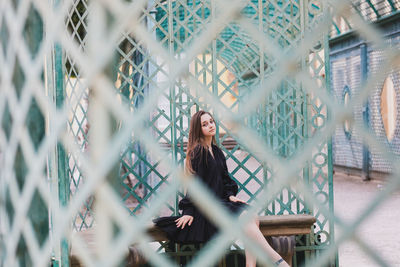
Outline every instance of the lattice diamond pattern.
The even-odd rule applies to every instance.
[[[333,226],[330,158],[331,149],[326,137],[333,134],[334,125],[343,121],[338,117],[328,118],[328,110],[340,111],[341,105],[327,101],[323,30],[329,29],[320,3],[289,1],[257,1],[237,2],[188,0],[148,1],[116,1],[112,4],[99,1],[64,1],[58,9],[40,1],[3,1],[0,5],[0,31],[2,51],[0,55],[1,143],[5,145],[0,178],[1,195],[0,237],[5,238],[6,254],[0,261],[8,266],[31,264],[37,266],[47,265],[57,249],[49,240],[50,232],[56,243],[64,238],[74,247],[78,247],[77,257],[89,266],[118,264],[126,247],[133,242],[141,241],[146,256],[153,265],[175,266],[159,250],[169,250],[167,243],[154,250],[148,244],[148,237],[142,232],[152,216],[177,212],[176,203],[182,195],[182,176],[178,168],[184,161],[190,115],[196,110],[203,108],[211,109],[219,120],[219,140],[228,159],[230,174],[239,183],[240,195],[254,205],[252,212],[268,214],[313,213],[318,220],[311,235],[297,237],[297,249],[325,250],[317,259],[316,265],[326,264],[335,248],[328,249],[332,242]],[[219,235],[206,257],[189,256],[186,260],[198,267],[219,260],[225,252],[224,239],[233,234],[248,243],[234,219],[221,221],[219,226],[227,230]],[[68,238],[70,232],[82,231],[89,228],[99,231],[106,241],[98,250],[98,257],[83,247],[81,238]],[[59,204],[61,191],[57,179],[64,170],[57,169],[60,160],[66,161],[65,173],[70,200],[63,209]],[[194,197],[209,203],[207,191],[190,179],[185,185]],[[55,41],[65,50],[64,66],[52,61]],[[352,21],[375,43],[379,38],[358,20]],[[54,100],[60,96],[59,83],[65,96],[63,108],[55,109]],[[68,151],[65,159],[53,149],[58,141]],[[306,29],[312,24],[321,32],[308,39]],[[209,212],[230,218],[217,204]],[[183,247],[177,252],[169,252],[177,259],[192,248]],[[336,1],[334,12],[343,17],[342,1]],[[259,250],[253,250],[264,264],[269,262]],[[346,229],[353,230],[358,226],[355,222]],[[218,21],[226,14],[230,14],[225,21]],[[47,27],[51,17],[54,27]],[[347,240],[342,235],[337,244]],[[378,202],[386,199],[383,192]],[[358,240],[362,247],[367,247],[362,240]],[[199,256],[207,252],[202,247]],[[42,65],[46,55],[46,69]]]
[[[1,23],[0,33],[1,39],[1,45],[4,57],[6,57],[8,48],[9,36],[9,31],[5,21],[4,16]]]
[[[19,5],[20,27],[5,28],[16,15],[11,9],[2,19],[3,28],[2,35],[7,43],[3,48],[7,55],[0,60],[3,70],[7,67],[8,71],[1,73],[2,97],[5,104],[5,111],[2,115],[2,130],[6,132],[7,142],[2,141],[3,152],[9,157],[3,160],[2,177],[7,177],[7,183],[2,180],[2,192],[5,197],[5,207],[9,216],[6,225],[8,232],[16,237],[9,241],[9,250],[21,257],[8,264],[24,264],[36,261],[41,249],[48,247],[49,226],[48,213],[48,199],[46,194],[47,182],[43,172],[46,168],[46,151],[50,146],[45,140],[45,120],[43,109],[45,96],[44,91],[36,91],[35,88],[44,88],[42,76],[43,66],[43,24],[42,15],[33,3],[27,2]],[[18,224],[25,223],[23,230]],[[42,262],[49,261],[49,259],[43,259]],[[1,217],[6,218],[4,212]],[[7,83],[8,89],[4,90]],[[2,265],[5,259],[1,259]],[[17,35],[20,39],[16,40]]]
[[[72,39],[74,39],[80,46],[84,47],[87,31],[88,4],[86,0],[80,0],[75,2],[74,0],[69,12],[66,23],[67,24],[67,28],[70,34]]]

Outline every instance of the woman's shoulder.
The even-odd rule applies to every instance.
[[[213,148],[219,151],[221,150],[218,145],[213,143],[212,146]]]
[[[222,150],[218,145],[214,144],[212,144],[212,145],[214,149],[214,151],[218,151],[216,152],[218,153],[222,156],[225,157],[225,156]]]

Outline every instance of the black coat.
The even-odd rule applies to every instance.
[[[212,144],[213,157],[208,150],[199,145],[194,150],[193,156],[191,160],[192,167],[195,173],[210,190],[222,202],[220,203],[234,213],[240,212],[247,205],[242,203],[229,201],[229,196],[236,196],[238,190],[238,186],[229,176],[225,157],[222,151],[216,146]],[[154,223],[164,231],[170,240],[180,243],[200,243],[207,242],[217,232],[217,228],[208,220],[192,202],[187,194],[179,203],[179,207],[183,215],[190,215],[194,218],[191,226],[186,225],[183,229],[177,228],[175,220],[181,216],[160,217],[154,220]]]

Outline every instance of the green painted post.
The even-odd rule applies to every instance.
[[[392,12],[396,12],[396,7],[392,0],[387,0],[389,4],[391,7]]]
[[[67,161],[67,156],[66,152],[64,148],[60,142],[58,141],[56,151],[58,183],[59,204],[64,207],[68,205],[69,199],[69,179],[67,171],[68,166]],[[62,108],[65,100],[64,71],[64,64],[62,50],[61,45],[57,43],[54,47],[55,89],[56,94],[55,96],[56,108]],[[61,241],[61,267],[69,266],[69,245],[67,239],[63,238]]]
[[[334,187],[333,180],[333,158],[332,154],[333,152],[332,141],[332,137],[330,137],[327,143],[328,147],[328,153],[327,151],[328,160],[327,164],[328,170],[328,178],[329,208],[329,212],[334,215],[334,196],[333,185]],[[324,39],[324,50],[325,72],[325,83],[328,93],[332,94],[331,83],[330,85],[331,77],[330,61],[329,52],[329,36],[325,34]],[[334,222],[329,222],[330,244],[334,247],[335,240],[334,235],[335,237],[335,231]],[[331,265],[335,266],[339,266],[339,255],[337,250],[334,259],[332,259]],[[327,110],[327,121],[329,121],[331,116],[329,110]]]
[[[371,8],[374,12],[376,14],[377,18],[380,18],[381,15],[379,13],[374,4],[372,4],[370,0],[366,0],[366,1]]]
[[[261,129],[263,138],[268,144],[268,133],[269,133],[267,125],[268,123],[267,106],[270,102],[267,100],[261,105],[260,116],[262,116],[261,120],[262,122]],[[260,59],[259,65],[260,71],[260,84],[262,87],[264,86],[265,72],[264,64],[267,63],[263,61],[265,61],[264,54],[264,50],[262,46],[259,47]],[[262,1],[258,1],[258,14],[259,18],[258,20],[259,24],[258,25],[258,29],[260,32],[264,32],[264,2]],[[263,184],[266,184],[268,181],[268,169],[265,163],[262,163],[263,173]],[[269,99],[268,96],[267,99]]]
[[[216,39],[213,39],[212,44],[212,72],[212,92],[215,97],[218,98],[219,91],[218,90],[218,78],[214,76],[218,76],[217,63],[217,52]],[[211,1],[211,11],[212,21],[216,20],[216,15],[217,13],[215,1]],[[216,123],[216,140],[218,145],[221,145],[219,136],[220,132],[219,127],[221,123],[218,120]]]
[[[176,121],[176,96],[175,83],[170,81],[169,84],[170,109],[171,127],[171,147],[172,159],[176,161],[177,157],[176,144],[176,126],[174,122]],[[170,55],[173,56],[175,52],[174,40],[173,15],[172,0],[167,0],[168,12],[169,16],[168,17],[168,35],[169,33],[168,42],[168,47]],[[176,194],[175,203],[175,207],[174,214],[177,215],[179,211],[178,204],[179,198]],[[172,72],[171,66],[169,66],[169,71]]]
[[[58,142],[56,148],[56,160],[58,183],[58,189],[59,205],[63,207],[67,206],[69,199],[70,192],[69,189],[69,184],[67,157],[66,151],[60,142]],[[54,70],[54,79],[55,102],[57,109],[62,109],[65,99],[65,92],[64,73],[65,73],[63,53],[61,45],[58,43],[54,43],[52,63]],[[60,247],[60,266],[64,267],[69,266],[69,247],[68,240],[62,237]],[[60,4],[61,0],[54,0],[54,8],[57,8]]]
[[[284,119],[286,115],[286,106],[284,102],[282,101],[278,106],[278,111],[279,117],[278,121],[282,121],[281,122],[280,126],[278,123],[278,134],[282,138],[278,140],[278,146],[280,147],[279,151],[279,155],[284,158],[287,156],[287,146],[283,140],[286,140],[287,136],[286,134],[287,128],[284,122]],[[287,88],[285,88],[286,86],[286,82],[282,82],[278,91],[278,95],[284,96],[286,92]],[[281,101],[281,99],[278,100]]]
[[[365,85],[366,79],[367,81],[368,71],[368,59],[367,46],[364,42],[364,44],[361,44],[360,48],[361,60],[361,74],[362,84]],[[363,181],[370,180],[369,173],[370,153],[368,148],[364,143],[363,148],[363,158],[362,173],[362,177]],[[369,123],[369,101],[367,101],[363,108],[363,118],[364,122],[368,127]]]
[[[312,109],[311,105],[312,101],[311,97],[308,93],[304,93],[303,98],[302,113],[304,116],[303,134],[305,142],[312,138],[311,130],[313,125],[311,120]],[[301,18],[300,23],[301,33],[301,37],[304,38],[307,27],[309,17],[308,14],[308,0],[300,0],[300,14]],[[306,184],[308,185],[312,184],[312,177],[313,173],[312,168],[312,164],[311,160],[307,160],[305,166],[303,169],[303,178]],[[305,240],[306,246],[312,247],[316,245],[315,244],[313,236],[313,232],[310,234],[305,236]],[[305,250],[304,252],[305,262],[302,264],[307,265],[310,261],[312,254],[312,250]],[[301,65],[303,70],[309,68],[308,63],[308,57],[306,56],[302,58]],[[311,207],[307,207],[309,212],[312,213],[314,209]],[[297,259],[297,252],[295,259],[296,261],[295,266],[298,266]],[[304,90],[301,85],[302,93]]]

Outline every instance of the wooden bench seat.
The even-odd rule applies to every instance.
[[[260,224],[260,229],[264,236],[284,236],[305,234],[309,234],[311,231],[311,226],[316,222],[316,218],[314,216],[306,214],[299,214],[297,215],[277,215],[259,216]]]
[[[277,252],[290,264],[294,251],[294,235],[311,234],[311,227],[316,221],[314,216],[306,214],[299,214],[297,215],[277,215],[259,216],[258,218],[260,222],[260,230]],[[127,261],[129,266],[138,266],[145,263],[146,259],[141,254],[134,244],[129,249],[129,255]],[[166,241],[168,240],[165,234],[157,227],[153,225],[148,228],[147,232],[154,241]],[[90,250],[94,248],[89,247],[94,246],[93,239],[94,232],[93,230],[77,233],[86,241]],[[285,243],[290,245],[289,248],[282,249],[278,239],[270,238],[279,236],[280,237],[284,236],[291,237],[288,243],[287,238]],[[71,266],[81,266],[74,255],[74,251],[72,247],[71,260]]]
[[[297,215],[277,215],[259,216],[258,218],[260,222],[260,229],[264,236],[286,236],[302,234],[309,234],[311,230],[311,226],[316,222],[316,218],[311,215],[305,214],[301,214]],[[166,241],[167,239],[166,235],[160,229],[155,226],[152,226],[147,230],[148,234],[152,237],[154,241]]]

